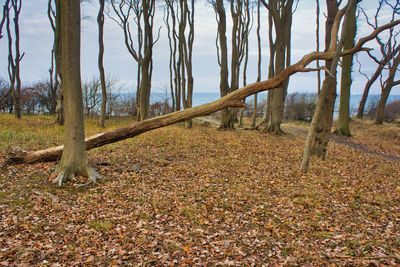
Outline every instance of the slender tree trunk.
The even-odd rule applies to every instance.
[[[0,21],[0,39],[4,38],[3,37],[2,32],[5,21],[6,23],[6,18],[8,11],[9,0],[6,0],[3,6],[3,10],[2,17]]]
[[[328,104],[336,97],[336,91],[329,90],[335,86],[336,86],[336,78],[338,61],[346,38],[346,29],[351,11],[352,8],[356,6],[358,0],[350,0],[348,7],[345,11],[346,11],[342,26],[342,30],[339,43],[337,46],[337,37],[340,24],[340,19],[343,15],[344,9],[336,13],[333,23],[329,26],[330,31],[329,31],[331,38],[329,38],[330,42],[328,51],[332,52],[335,51],[331,61],[329,61],[330,68],[329,70],[329,74],[326,74],[318,101],[316,109],[306,140],[302,162],[300,168],[303,172],[307,172],[312,151],[312,147],[314,142],[314,152],[319,158],[324,159],[326,154],[332,121],[333,113],[333,106]],[[329,14],[327,21],[329,21]],[[338,6],[335,0],[336,6]]]
[[[176,103],[174,89],[175,91],[175,84],[174,80],[175,74],[174,69],[176,57],[176,39],[172,32],[170,23],[169,21],[171,16],[171,20],[175,20],[173,6],[171,1],[169,0],[165,0],[167,7],[164,12],[164,21],[166,25],[167,29],[169,45],[170,56],[169,59],[170,87],[170,91],[172,102],[172,110],[176,112]],[[175,28],[175,24],[173,24],[174,26]]]
[[[15,41],[15,63],[16,91],[16,98],[15,107],[16,117],[21,120],[21,88],[20,67],[20,62],[23,56],[21,56],[20,49],[20,42],[19,21],[19,15],[21,10],[22,4],[22,0],[14,0],[16,1],[11,1],[13,2],[14,14],[14,19]]]
[[[186,69],[187,77],[187,92],[185,101],[186,108],[191,108],[193,103],[193,96],[194,82],[192,62],[193,54],[194,35],[195,31],[194,19],[195,9],[194,0],[191,0],[191,6],[190,10],[189,10],[187,1],[184,1],[184,6],[187,20],[189,25],[189,29],[188,40],[184,44],[185,65]],[[189,120],[185,122],[186,128],[193,128],[192,121],[193,120]]]
[[[340,98],[339,115],[335,132],[335,134],[346,136],[351,136],[350,127],[350,95],[352,80],[351,76],[353,63],[353,55],[349,55],[342,58],[342,68],[341,85]],[[356,34],[356,5],[350,10],[346,32],[346,39],[344,42],[344,49],[350,49],[354,46],[354,42]]]
[[[361,99],[359,105],[357,113],[357,118],[363,118],[365,106],[369,93],[369,91],[374,82],[376,81],[382,71],[384,67],[384,65],[380,64],[382,65],[379,65],[372,77],[368,80],[364,88],[363,94]]]
[[[324,159],[326,153],[333,120],[334,106],[336,98],[336,76],[333,80],[328,73],[325,73],[325,78],[327,81],[325,85],[327,92],[321,97],[321,101],[325,103],[320,113],[316,128],[317,130],[315,141],[313,147],[313,153],[317,155],[318,158]],[[325,50],[329,49],[331,42],[331,35],[332,29],[335,19],[335,17],[338,12],[338,4],[337,0],[327,0],[328,15],[325,27]],[[325,64],[327,69],[331,70],[332,61],[328,60]]]
[[[273,22],[272,15],[270,10],[268,10],[268,30],[269,50],[270,54],[269,61],[268,74],[268,78],[271,78],[275,76],[274,66],[275,60],[275,43],[273,37]],[[267,98],[263,117],[261,121],[257,126],[257,127],[261,127],[263,131],[267,131],[268,129],[268,124],[270,117],[271,105],[272,95],[272,91],[270,90],[267,94]]]
[[[392,52],[388,54],[380,61],[378,66],[376,70],[372,76],[367,82],[364,88],[363,94],[361,99],[360,102],[357,113],[357,118],[362,118],[363,116],[365,105],[368,97],[369,91],[374,82],[377,80],[385,66],[387,65],[390,60],[392,60],[395,55],[399,52],[400,48],[400,46],[397,46]]]
[[[56,122],[60,125],[64,125],[65,118],[64,117],[64,100],[62,88],[62,77],[61,68],[62,70],[61,63],[61,51],[62,47],[61,42],[61,36],[62,26],[61,19],[62,15],[60,9],[61,11],[61,0],[54,0],[55,4],[55,21],[54,44],[55,51],[56,73],[56,77],[60,77],[61,85],[60,84],[57,96],[57,115]]]
[[[230,91],[228,80],[228,54],[226,32],[226,15],[223,3],[223,0],[216,0],[216,4],[215,8],[219,19],[218,28],[218,35],[220,54],[219,65],[220,63],[220,93],[221,97],[226,96]],[[229,125],[229,121],[228,118],[229,114],[229,110],[221,110],[221,121],[220,128],[225,128],[225,125]]]
[[[102,91],[102,99],[101,108],[100,119],[99,123],[101,127],[105,128],[105,117],[106,113],[107,97],[106,83],[105,74],[103,63],[104,51],[104,44],[103,40],[104,32],[104,9],[105,1],[103,0],[99,0],[99,4],[100,6],[98,16],[97,18],[99,35],[98,37],[99,45],[98,65],[100,76],[101,85]]]
[[[320,30],[320,21],[319,23],[320,15],[320,7],[319,0],[316,0],[316,51],[319,52],[320,48],[320,40],[319,36]],[[316,62],[317,70],[318,68],[317,75],[317,93],[319,96],[321,89],[321,71],[319,70],[320,66],[319,60],[317,60]]]
[[[381,124],[383,123],[384,111],[387,100],[392,88],[393,87],[395,83],[397,84],[398,82],[394,82],[394,80],[398,67],[400,63],[400,54],[399,52],[395,58],[394,57],[393,64],[390,66],[388,78],[386,80],[382,89],[382,91],[380,99],[378,104],[377,111],[375,119],[375,124]]]
[[[150,102],[151,78],[151,73],[152,63],[151,65],[152,57],[153,37],[152,18],[153,20],[154,4],[155,6],[154,0],[146,0],[142,2],[143,8],[144,30],[144,53],[143,60],[141,63],[141,72],[142,74],[140,84],[140,97],[139,102],[140,120],[144,120],[148,117],[148,113]]]
[[[5,4],[7,8],[6,17],[6,26],[8,41],[8,49],[9,53],[8,58],[8,69],[10,80],[10,85],[13,98],[13,104],[16,118],[21,119],[21,90],[20,67],[20,61],[22,60],[23,54],[21,57],[19,42],[20,44],[19,23],[19,15],[21,10],[22,4],[22,0],[11,0],[11,2],[7,0]],[[13,44],[10,21],[10,11],[12,10],[14,15],[13,19],[14,27],[14,33],[15,40]],[[13,45],[15,50],[15,57],[13,54]],[[11,6],[8,5],[11,3]]]
[[[275,75],[281,72],[290,62],[290,43],[291,37],[292,15],[293,0],[285,1],[283,6],[275,1],[271,1],[268,7],[272,13],[274,24],[276,38],[275,43]],[[280,126],[283,120],[284,104],[287,93],[288,81],[285,81],[279,88],[275,88],[272,92],[271,101],[271,109],[270,118],[268,122],[268,131],[278,134],[282,133]]]
[[[261,27],[260,18],[260,0],[258,0],[257,3],[257,28],[256,32],[257,38],[257,51],[258,55],[257,62],[257,80],[255,81],[260,82],[261,80],[261,67],[262,61],[261,52],[262,54],[261,45],[261,36],[260,31]],[[254,95],[253,110],[251,128],[254,129],[256,128],[257,111],[258,95],[256,94]]]
[[[62,25],[61,39],[62,45],[62,60],[63,88],[65,100],[65,125],[64,148],[60,162],[57,168],[59,174],[54,182],[61,186],[65,181],[78,175],[88,176],[94,181],[99,177],[88,165],[85,146],[84,124],[83,103],[81,86],[80,67],[80,0],[69,0],[67,1],[61,1]]]

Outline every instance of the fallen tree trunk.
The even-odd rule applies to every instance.
[[[333,58],[335,51],[329,51],[325,52],[313,52],[305,56],[295,64],[288,67],[273,78],[260,82],[253,83],[235,91],[213,102],[176,112],[138,122],[128,126],[85,138],[86,149],[88,150],[126,139],[134,137],[142,133],[169,125],[188,120],[193,118],[210,114],[228,107],[245,107],[243,99],[256,93],[272,89],[278,87],[288,78],[295,73],[302,72],[316,71],[318,69],[312,69],[306,68],[310,63],[316,60],[325,60]],[[42,150],[29,152],[20,150],[16,150],[8,154],[8,163],[31,163],[41,161],[52,161],[61,158],[64,146],[59,146]],[[362,47],[365,43],[375,38],[379,33],[400,23],[400,19],[379,27],[369,35],[359,40],[355,46],[351,49],[343,51],[340,56],[350,55],[360,51],[365,51],[369,49]]]

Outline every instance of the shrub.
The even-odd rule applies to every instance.
[[[316,108],[318,98],[316,94],[298,93],[294,93],[289,95],[288,95],[286,99],[285,104],[284,118],[289,120],[311,121]]]
[[[392,102],[385,105],[385,107],[383,119],[385,121],[391,122],[396,121],[399,117],[400,119],[400,100],[399,100]],[[376,115],[378,103],[379,103],[379,98],[378,96],[374,96],[368,101],[367,108],[367,112],[366,116],[371,119],[374,119]]]
[[[384,120],[393,122],[400,118],[400,100],[398,100],[388,104],[385,106],[384,115]]]

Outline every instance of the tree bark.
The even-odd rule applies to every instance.
[[[61,39],[62,45],[62,58],[63,88],[65,104],[65,124],[64,147],[62,154],[61,160],[57,167],[58,175],[54,181],[60,186],[67,180],[75,177],[75,175],[81,175],[89,177],[94,181],[100,177],[88,166],[84,138],[84,126],[83,103],[81,86],[80,67],[80,0],[70,0],[68,1],[61,1],[62,25]]]
[[[342,70],[341,83],[340,96],[339,115],[336,127],[335,134],[345,136],[351,136],[350,125],[350,95],[352,80],[351,76],[353,63],[353,55],[349,55],[342,58]],[[354,45],[355,38],[357,25],[356,24],[356,6],[351,8],[349,15],[348,22],[346,26],[346,39],[344,42],[344,49],[351,49]]]
[[[312,151],[312,143],[318,149],[313,151],[319,157],[324,159],[326,154],[333,114],[333,110],[332,105],[328,105],[336,96],[336,89],[334,92],[330,89],[336,86],[336,78],[338,61],[346,38],[346,28],[349,20],[349,16],[352,8],[356,6],[358,0],[350,0],[348,4],[347,8],[341,10],[336,13],[334,20],[331,26],[331,34],[330,43],[328,51],[334,51],[334,55],[329,63],[330,65],[329,73],[325,77],[322,89],[318,99],[316,110],[307,136],[301,164],[300,168],[303,172],[307,172]],[[337,44],[338,37],[337,39],[340,22],[340,18],[345,15],[342,26],[342,30],[339,44]]]
[[[270,54],[268,72],[268,78],[272,78],[275,74],[274,70],[275,54],[275,43],[273,37],[273,21],[271,11],[268,10],[268,30],[269,48]],[[268,91],[266,103],[265,107],[265,111],[263,117],[261,121],[256,127],[261,127],[263,131],[267,131],[268,129],[268,122],[270,118],[271,103],[272,97],[272,91]]]
[[[259,82],[261,81],[261,67],[262,61],[261,52],[262,54],[261,45],[261,36],[260,32],[261,28],[260,15],[260,0],[258,0],[257,3],[257,27],[256,31],[257,39],[257,77],[256,81]],[[251,128],[254,129],[256,128],[257,111],[258,97],[257,92],[254,96],[253,106],[253,110]]]
[[[223,0],[216,0],[215,6],[215,10],[218,16],[218,35],[220,54],[219,62],[220,68],[220,92],[221,98],[229,94],[230,90],[228,79],[228,54],[226,32],[226,15]],[[221,113],[221,121],[220,128],[226,127],[224,126],[229,124],[229,120],[227,119],[229,114],[229,110],[223,110]]]
[[[320,48],[320,39],[319,35],[320,31],[320,21],[319,23],[320,17],[320,5],[319,0],[316,0],[316,51],[319,52]],[[321,72],[319,69],[317,72],[317,95],[319,96],[321,89]],[[318,60],[316,62],[317,69],[321,68],[320,67],[320,64]]]
[[[108,144],[136,136],[147,131],[155,129],[197,117],[210,114],[228,107],[243,107],[242,99],[253,94],[278,87],[283,82],[292,75],[299,72],[304,72],[315,71],[315,69],[307,69],[306,67],[312,62],[318,59],[323,60],[331,59],[335,56],[335,52],[329,51],[325,52],[315,52],[305,55],[301,60],[285,69],[280,73],[274,77],[265,81],[251,84],[232,93],[220,99],[210,103],[185,110],[172,113],[162,116],[149,119],[121,128],[89,137],[85,139],[86,150],[88,150]],[[65,146],[59,146],[37,151],[30,152],[18,150],[11,152],[8,156],[8,163],[29,163],[41,161],[46,161],[59,159],[63,152]],[[359,40],[354,48],[350,50],[343,51],[339,56],[343,56],[366,50],[362,46],[384,30],[394,26],[400,24],[400,19],[380,27],[369,35]]]
[[[20,62],[22,59],[24,54],[20,55],[20,48],[19,19],[19,15],[21,11],[22,4],[22,0],[13,0],[9,1],[7,0],[5,4],[6,9],[6,26],[8,41],[8,70],[10,81],[10,85],[13,98],[13,104],[16,118],[21,119],[21,90],[20,67]],[[14,15],[13,20],[14,29],[13,33],[15,38],[14,44],[12,38],[13,36],[11,32],[10,15],[11,9]],[[15,55],[13,55],[13,45],[15,50]],[[11,7],[9,4],[11,3]]]
[[[326,72],[324,78],[328,80],[325,84],[327,92],[321,98],[324,104],[320,113],[316,128],[317,131],[313,148],[313,152],[318,158],[324,159],[327,149],[327,145],[329,141],[330,132],[332,127],[334,108],[336,97],[336,76],[333,81],[329,76],[331,75]],[[333,46],[336,47],[336,42],[335,45],[332,41],[332,35],[337,36],[337,30],[339,29],[334,29],[336,33],[332,32],[336,16],[338,12],[338,4],[337,0],[327,0],[328,15],[325,27],[325,50],[329,50],[329,48]],[[332,61],[328,60],[325,64],[327,69],[331,70]]]
[[[62,29],[61,16],[62,16],[61,11],[61,0],[54,0],[55,4],[55,20],[54,43],[55,54],[56,70],[56,78],[59,77],[61,82],[61,86],[59,83],[59,88],[57,96],[57,115],[56,122],[60,125],[64,125],[65,118],[64,113],[64,98],[62,88],[62,75],[61,71],[62,67],[61,68],[62,61],[61,56],[62,58],[61,51],[62,48],[61,43],[61,33]]]
[[[280,1],[268,1],[268,5],[264,0],[261,1],[268,9],[272,16],[275,32],[275,67],[274,72],[277,74],[290,64],[290,45],[291,37],[292,15],[293,0],[285,1],[281,4]],[[278,134],[282,133],[280,126],[283,120],[284,104],[287,93],[288,81],[287,81],[280,87],[274,89],[271,93],[271,97],[270,101],[271,105],[270,117],[268,123],[268,131]]]
[[[5,4],[3,6],[3,10],[2,17],[0,21],[0,39],[4,38],[3,37],[2,32],[4,24],[6,20],[7,13],[9,0],[6,0]]]
[[[102,128],[106,127],[105,126],[106,104],[107,106],[107,96],[106,83],[104,67],[103,63],[104,51],[104,43],[103,39],[104,35],[104,9],[105,1],[103,0],[99,0],[99,4],[100,6],[97,19],[98,25],[99,36],[98,37],[99,46],[98,65],[100,77],[102,92],[102,101],[101,106],[100,119],[99,123]]]
[[[365,106],[369,93],[369,91],[374,82],[375,82],[381,73],[384,67],[384,65],[380,64],[373,75],[372,76],[367,82],[364,88],[363,94],[361,99],[359,105],[356,118],[363,118]]]

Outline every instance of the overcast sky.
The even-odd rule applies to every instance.
[[[50,53],[53,41],[53,36],[46,13],[47,9],[47,0],[23,0],[23,5],[20,17],[21,50],[26,53],[21,63],[21,78],[25,86],[38,81],[47,80],[50,63]],[[206,0],[198,0],[196,4],[195,17],[195,29],[194,66],[195,92],[219,92],[219,70],[216,55],[215,39],[217,30],[217,25],[212,7]],[[122,31],[116,23],[106,17],[105,28],[105,68],[107,76],[119,81],[119,85],[126,91],[133,92],[136,85],[136,63],[127,51],[124,44]],[[292,38],[292,64],[304,55],[315,50],[315,32],[316,26],[315,1],[307,0],[301,0],[293,17]],[[98,1],[92,0],[91,2],[82,4],[82,17],[86,18],[82,22],[82,50],[81,54],[82,74],[82,80],[84,81],[98,76],[97,62],[98,51],[96,18],[98,9]],[[156,11],[155,24],[155,29],[161,26],[161,38],[154,48],[153,91],[162,92],[169,86],[169,52],[166,28],[163,24],[163,9],[159,7]],[[290,81],[289,92],[316,92],[316,73],[300,73],[291,77]],[[250,54],[248,74],[248,83],[254,82],[256,78],[257,45],[254,26],[250,38]],[[267,31],[267,18],[265,10],[262,15],[263,65],[263,80],[267,77],[268,54]],[[0,39],[0,77],[7,80],[7,39]],[[364,77],[358,74],[358,63],[354,67],[352,94],[361,94],[366,81]],[[371,74],[377,66],[363,54],[359,54],[364,73]],[[366,26],[364,18],[360,18],[360,24],[358,30],[358,37],[364,36],[370,32],[370,28]],[[321,2],[321,47],[323,47],[324,33],[324,27],[326,8]],[[366,8],[368,14],[374,14],[377,1],[362,1],[362,6]],[[372,94],[379,94],[381,89],[378,82],[372,89]],[[390,18],[387,13],[381,17],[381,21],[389,22]],[[400,92],[399,88],[393,88],[392,95]],[[376,47],[375,42],[369,42],[367,47]],[[229,27],[227,33],[228,39],[230,32]],[[227,14],[228,22],[230,24],[229,14]]]

